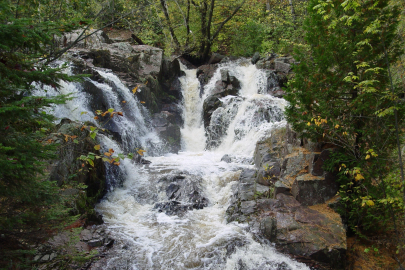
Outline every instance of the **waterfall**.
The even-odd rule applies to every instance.
[[[310,269],[305,265],[277,252],[273,246],[265,240],[259,243],[246,224],[226,221],[226,212],[234,189],[242,169],[254,167],[250,163],[241,161],[251,158],[257,140],[268,135],[272,128],[285,124],[281,113],[286,101],[265,94],[266,82],[265,75],[253,65],[240,63],[222,64],[201,93],[195,70],[184,70],[186,75],[181,78],[183,97],[184,126],[181,131],[182,150],[177,154],[160,155],[161,141],[149,125],[148,114],[133,94],[113,73],[97,69],[102,81],[87,80],[83,83],[64,83],[59,92],[54,89],[40,90],[35,94],[52,95],[71,92],[75,98],[63,105],[54,106],[53,112],[58,118],[67,117],[77,121],[90,121],[100,126],[93,118],[95,110],[113,108],[124,113],[124,117],[114,117],[106,126],[112,135],[99,134],[97,138],[103,149],[114,148],[116,153],[128,153],[136,147],[147,149],[149,165],[137,165],[126,159],[118,166],[107,167],[107,175],[110,186],[115,186],[96,207],[96,211],[102,213],[106,229],[116,241],[102,261],[102,269],[289,269]],[[222,106],[216,109],[212,115],[209,127],[212,132],[218,132],[219,144],[209,150],[204,150],[210,142],[203,124],[202,113],[203,101],[214,92],[215,82],[221,78],[220,70],[224,68],[242,84],[238,96],[221,97]],[[220,160],[224,154],[235,155],[234,161],[229,164]],[[116,185],[123,180],[122,186]]]
[[[183,94],[183,108],[184,126],[181,131],[182,151],[178,154],[148,157],[152,164],[141,167],[132,167],[126,164],[127,177],[123,187],[110,192],[95,209],[102,214],[108,230],[116,241],[113,248],[109,252],[103,269],[309,269],[305,266],[277,252],[271,244],[260,243],[255,240],[253,234],[247,231],[247,225],[234,222],[226,223],[226,211],[236,182],[243,168],[252,168],[252,165],[237,162],[227,163],[220,161],[223,154],[231,154],[241,158],[234,160],[239,160],[252,155],[256,141],[270,132],[273,127],[285,124],[281,113],[286,102],[263,93],[266,81],[263,74],[252,65],[241,66],[234,63],[221,66],[228,69],[231,74],[239,77],[242,84],[239,97],[234,96],[223,97],[223,105],[215,115],[228,122],[222,142],[217,148],[205,151],[207,141],[202,119],[202,106],[204,99],[210,95],[219,76],[219,70],[214,76],[201,93],[195,70],[184,70],[186,75],[181,78]],[[174,196],[178,189],[183,189],[182,182],[196,187],[195,192],[207,199],[207,203],[205,208],[194,208],[183,211],[184,207],[189,207],[187,198],[181,197],[176,202],[180,208],[171,208],[172,204],[168,205],[168,196]]]
[[[182,66],[183,69],[187,75],[180,78],[183,92],[183,112],[184,126],[181,130],[181,134],[182,148],[185,151],[189,151],[196,152],[203,151],[205,147],[205,141],[204,128],[202,124],[202,120],[201,113],[203,104],[203,100],[200,96],[199,89],[199,82],[196,75],[196,70],[187,70]]]

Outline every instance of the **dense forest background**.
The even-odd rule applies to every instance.
[[[61,48],[55,45],[55,38],[68,31],[78,31],[80,40],[98,29],[105,31],[130,30],[134,44],[143,44],[163,48],[166,56],[184,56],[195,64],[207,63],[213,52],[225,55],[252,57],[257,51],[264,57],[273,53],[294,56],[297,62],[293,70],[295,74],[289,81],[286,98],[291,104],[286,113],[289,123],[304,137],[320,142],[333,144],[341,149],[332,159],[329,170],[340,170],[341,197],[344,204],[341,214],[345,217],[350,229],[349,234],[367,240],[364,252],[378,254],[380,246],[389,243],[390,256],[395,257],[400,268],[404,261],[404,186],[403,157],[405,66],[404,42],[405,34],[405,2],[398,0],[230,0],[161,0],[157,1],[129,0],[0,0],[0,230],[3,235],[29,231],[29,227],[41,220],[50,231],[79,217],[72,217],[56,195],[60,187],[46,180],[45,161],[54,158],[57,145],[45,140],[54,127],[52,116],[40,109],[65,101],[71,97],[42,98],[30,96],[35,83],[58,87],[60,80],[80,80],[80,76],[69,76],[49,64],[63,55],[69,47]],[[15,253],[8,253],[2,263],[16,268],[28,265],[30,250],[20,243],[9,247]],[[372,241],[377,235],[384,236],[377,242]],[[28,236],[20,234],[20,240]]]

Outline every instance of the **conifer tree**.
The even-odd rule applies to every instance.
[[[286,117],[295,130],[314,140],[331,143],[342,149],[342,155],[335,161],[342,173],[342,178],[346,189],[360,197],[356,205],[351,205],[352,209],[366,205],[373,206],[384,196],[382,177],[388,172],[389,164],[387,160],[396,144],[396,136],[392,129],[395,124],[393,110],[403,112],[403,105],[397,102],[401,95],[390,84],[389,72],[387,63],[396,61],[401,52],[399,42],[394,42],[399,12],[395,6],[389,6],[389,0],[327,0],[311,0],[308,9],[308,17],[305,22],[306,40],[309,46],[309,51],[299,51],[296,55],[297,64],[294,68],[295,76],[289,84],[286,99],[291,103],[286,110]],[[355,197],[346,198],[354,201]],[[359,217],[353,217],[353,221]],[[357,209],[358,213],[363,212]]]
[[[45,108],[64,102],[69,97],[61,96],[52,98],[33,96],[32,92],[35,86],[40,87],[46,85],[58,87],[60,80],[71,81],[77,79],[62,72],[63,67],[53,68],[46,64],[46,60],[50,58],[55,51],[53,38],[64,30],[75,27],[74,22],[41,22],[35,21],[31,18],[17,18],[16,11],[9,1],[0,1],[0,137],[0,197],[3,201],[12,200],[23,203],[33,202],[38,204],[44,199],[52,195],[52,183],[40,179],[47,161],[54,157],[55,146],[53,142],[45,140],[48,132],[53,126],[53,116],[45,112]],[[1,217],[7,219],[8,215],[3,213]]]

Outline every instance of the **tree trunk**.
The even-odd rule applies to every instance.
[[[296,21],[296,17],[294,8],[292,0],[289,0],[290,10],[291,8],[291,13],[294,25],[294,29],[295,27]]]
[[[212,38],[210,35],[210,38],[204,46],[204,50],[202,51],[200,50],[202,58],[203,59],[207,59],[210,53],[213,42],[217,37],[225,24],[230,20],[232,19],[235,14],[236,14],[246,1],[247,0],[243,0],[243,1],[240,5],[236,7],[232,14],[227,17],[218,27],[212,36]],[[214,3],[214,0],[212,0],[212,3]]]
[[[171,24],[170,18],[167,10],[165,0],[160,0],[161,5],[164,12],[165,17],[169,28],[170,33],[175,44],[177,51],[180,47],[180,45],[178,40],[174,32],[173,28]]]
[[[186,37],[186,42],[185,47],[187,47],[189,42],[190,26],[189,27],[190,11],[190,0],[187,0],[187,5],[186,22],[186,32],[187,30]]]
[[[206,1],[203,1],[200,6],[200,10],[201,26],[201,34],[202,38],[199,53],[201,55],[203,55],[207,42],[208,42],[207,37],[207,25],[206,21],[207,11],[207,5]]]

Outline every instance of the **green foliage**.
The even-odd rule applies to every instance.
[[[60,35],[62,29],[73,29],[72,23],[41,21],[36,20],[31,7],[28,2],[22,2],[18,5],[13,5],[8,1],[1,1],[0,24],[0,159],[0,197],[19,203],[32,203],[39,204],[51,201],[54,196],[56,189],[54,184],[43,180],[43,175],[47,160],[54,158],[56,145],[46,141],[47,133],[52,130],[54,117],[44,111],[53,105],[65,102],[68,96],[47,97],[33,96],[34,87],[42,87],[46,85],[58,88],[60,80],[70,81],[79,79],[75,77],[70,77],[62,72],[65,66],[57,67],[51,67],[46,64],[46,60],[52,57],[55,52],[53,41],[55,35]],[[10,213],[2,216],[1,223],[10,224],[28,220],[24,213],[17,214]],[[27,18],[20,17],[27,14],[33,14]]]
[[[269,8],[266,12],[267,15],[265,20],[266,32],[266,37],[262,45],[264,52],[273,52],[283,54],[292,53],[294,47],[299,46],[304,46],[303,33],[304,32],[302,28],[303,22],[306,17],[307,1],[292,1],[291,3],[294,9],[292,12],[291,8],[292,8],[288,1],[273,1],[275,0],[269,2]]]
[[[247,56],[252,56],[256,52],[263,52],[262,45],[265,35],[265,28],[263,25],[252,19],[248,19],[246,23],[242,24],[240,28],[236,31],[235,35],[232,40],[232,44],[231,47],[233,55]]]
[[[392,112],[396,109],[401,115],[404,111],[403,103],[396,103],[399,97],[400,88],[391,88],[387,65],[387,61],[395,62],[401,53],[399,42],[394,42],[398,20],[398,9],[394,6],[388,6],[388,0],[370,1],[347,0],[343,2],[339,0],[330,1],[310,0],[307,20],[305,21],[306,41],[310,47],[309,53],[304,49],[297,50],[295,59],[301,63],[294,67],[295,77],[289,83],[286,99],[291,103],[286,111],[287,118],[296,130],[315,141],[326,141],[342,148],[342,156],[335,159],[335,169],[340,168],[339,176],[341,188],[340,194],[348,212],[349,223],[353,230],[370,229],[378,222],[384,223],[392,213],[388,210],[396,207],[391,201],[385,177],[391,168],[389,159],[392,149],[396,146],[395,123]],[[401,118],[399,125],[403,123]]]
[[[337,176],[337,181],[340,186],[339,195],[341,198],[340,202],[341,206],[338,211],[347,223],[351,231],[363,237],[367,232],[376,231],[383,229],[387,230],[392,229],[392,215],[396,216],[402,214],[405,209],[402,197],[403,187],[397,171],[393,171],[384,178],[375,176],[379,173],[382,176],[389,167],[382,164],[381,160],[376,157],[361,161],[355,159],[342,151],[332,153],[330,161],[326,164],[325,168],[329,171],[338,171]]]

